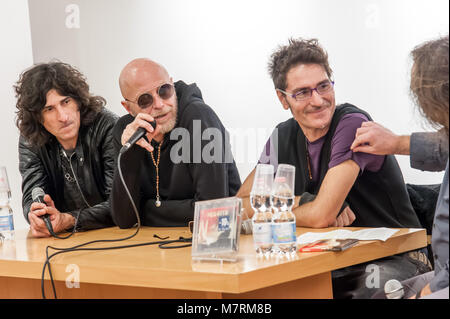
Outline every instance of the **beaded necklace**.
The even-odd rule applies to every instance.
[[[163,141],[162,140],[158,147],[158,153],[157,160],[156,162],[153,153],[153,151],[149,153],[151,153],[151,157],[156,170],[156,190],[157,192],[155,205],[160,208],[161,204],[159,192],[159,166],[161,151],[161,147],[163,143]]]

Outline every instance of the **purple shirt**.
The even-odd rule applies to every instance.
[[[355,153],[349,149],[354,140],[356,134],[356,130],[361,126],[362,122],[368,121],[367,117],[360,113],[352,113],[343,116],[337,126],[331,142],[331,152],[330,161],[328,165],[328,169],[337,166],[350,158],[359,165],[361,173],[366,169],[371,172],[375,172],[379,171],[384,162],[385,156],[375,155],[359,152]],[[313,142],[306,141],[310,158],[310,163],[313,182],[318,182],[320,175],[320,156],[323,146],[325,140],[325,136]],[[264,150],[260,157],[258,163],[269,164],[274,165],[275,173],[278,166],[278,157],[274,145],[278,145],[272,141],[278,138],[274,132],[267,142]]]

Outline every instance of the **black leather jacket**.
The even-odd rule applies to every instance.
[[[42,147],[37,148],[28,144],[22,135],[19,140],[19,169],[22,176],[22,202],[24,217],[28,221],[28,215],[32,201],[32,190],[36,187],[41,187],[53,200],[57,209],[61,212],[67,212],[75,217],[79,216],[76,226],[77,230],[85,230],[114,226],[111,215],[109,201],[116,160],[116,155],[112,141],[113,137],[112,130],[118,118],[115,114],[104,108],[90,125],[80,127],[76,150],[78,161],[78,172],[77,176],[82,193],[90,207],[86,207],[84,202],[79,204],[78,209],[68,211],[64,198],[64,178],[61,165],[60,148],[58,141],[54,137]]]

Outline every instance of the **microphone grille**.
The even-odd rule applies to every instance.
[[[32,191],[32,200],[35,201],[38,197],[43,196],[41,197],[45,196],[45,193],[42,188],[38,187],[35,187]]]
[[[402,298],[404,293],[402,284],[397,280],[395,279],[391,279],[385,283],[384,290],[386,295],[388,299],[400,299]]]

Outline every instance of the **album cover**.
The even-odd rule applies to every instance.
[[[193,238],[192,259],[209,259],[236,260],[235,256],[238,250],[240,226],[241,218],[240,214],[242,203],[241,199],[236,197],[205,201],[200,201],[195,203],[194,227]]]

